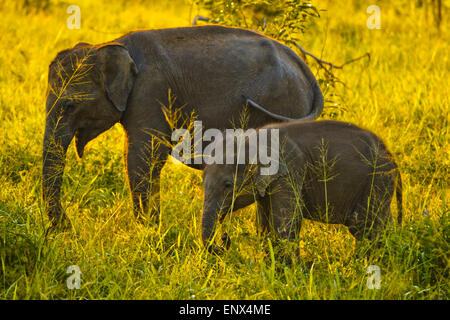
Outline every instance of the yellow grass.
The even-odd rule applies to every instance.
[[[76,0],[81,9],[81,30],[69,30],[66,25],[68,3],[51,2],[47,9],[39,9],[10,1],[0,1],[0,164],[0,297],[4,299],[355,299],[448,299],[449,233],[448,217],[449,145],[449,52],[448,1],[444,1],[444,17],[439,33],[436,29],[429,4],[427,9],[408,1],[378,2],[381,9],[381,30],[369,30],[366,26],[368,1],[355,1],[342,4],[335,1],[313,2],[321,12],[321,18],[311,20],[301,38],[304,49],[337,65],[368,52],[371,60],[362,59],[334,72],[344,84],[332,89],[321,83],[327,101],[321,118],[349,121],[374,132],[384,140],[398,163],[403,176],[404,223],[385,238],[386,247],[369,256],[355,257],[354,242],[346,228],[307,222],[303,223],[300,261],[291,266],[271,263],[267,242],[256,234],[254,205],[234,214],[222,226],[234,240],[231,250],[221,258],[212,257],[204,251],[200,238],[200,218],[203,198],[201,172],[168,162],[162,173],[162,220],[159,226],[142,225],[135,221],[123,166],[123,131],[118,125],[90,143],[81,162],[76,159],[74,147],[69,148],[62,192],[62,204],[73,225],[73,230],[45,235],[47,220],[42,211],[40,183],[48,65],[58,52],[82,41],[93,43],[106,42],[134,29],[188,26],[197,13],[208,14],[191,3],[178,1],[94,1]],[[82,272],[81,290],[68,290],[66,268],[77,264]],[[382,281],[380,290],[368,290],[366,269],[370,265],[379,265]],[[319,78],[323,76],[313,59],[307,57],[307,62]]]

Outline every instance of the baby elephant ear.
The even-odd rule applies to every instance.
[[[258,172],[256,172],[255,187],[255,188],[258,193],[260,197],[264,197],[266,195],[266,191],[270,184],[271,184],[277,179],[288,174],[288,170],[285,164],[281,164],[280,163],[279,168],[277,173],[265,175],[261,174],[260,169],[262,168],[257,168]]]
[[[100,77],[100,83],[102,83],[108,98],[118,110],[122,112],[126,109],[128,98],[133,88],[138,71],[136,66],[127,49],[120,44],[116,43],[112,43],[101,46],[97,50],[97,58],[94,66],[98,69]]]
[[[285,136],[284,138],[280,136],[280,150],[277,161],[278,170],[272,174],[263,174],[269,172],[266,170],[261,170],[261,166],[259,164],[256,172],[255,173],[255,188],[260,196],[263,197],[266,195],[267,189],[274,181],[280,178],[289,176],[295,172],[290,172],[289,168],[293,168],[295,171],[302,168],[305,163],[305,155],[297,145],[292,140]]]

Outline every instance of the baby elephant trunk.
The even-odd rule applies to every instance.
[[[208,206],[203,210],[202,225],[202,239],[203,243],[207,249],[210,253],[218,255],[223,254],[225,250],[229,248],[231,241],[226,232],[221,237],[222,242],[224,246],[218,246],[213,242],[213,238],[218,219],[219,210],[213,206]]]
[[[67,149],[73,137],[73,133],[65,128],[57,127],[52,127],[48,124],[45,132],[43,146],[42,189],[42,194],[45,210],[52,222],[52,225],[56,225],[59,221],[64,221],[66,217],[62,211],[60,201],[60,193]],[[47,118],[47,122],[52,121]]]

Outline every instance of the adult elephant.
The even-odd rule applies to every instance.
[[[155,133],[170,135],[171,130],[160,105],[168,103],[168,89],[177,97],[174,109],[183,106],[183,113],[190,114],[193,110],[205,128],[225,129],[238,120],[246,103],[250,102],[248,127],[254,128],[276,120],[305,119],[316,119],[323,109],[323,97],[317,82],[309,68],[292,50],[276,41],[247,30],[217,26],[202,26],[131,32],[113,41],[99,45],[81,43],[58,54],[49,67],[48,84],[49,89],[46,104],[47,115],[43,148],[43,198],[47,213],[54,224],[65,218],[60,202],[60,190],[67,148],[74,136],[77,154],[82,157],[85,145],[119,121],[125,130],[127,140],[125,159],[135,214],[146,217],[159,210],[159,176],[163,163],[171,150],[162,144],[156,149],[149,146]],[[202,165],[191,165],[200,170]]]

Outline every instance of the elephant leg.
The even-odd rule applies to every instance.
[[[370,189],[365,194],[362,199],[361,204],[357,206],[352,215],[345,223],[349,229],[350,233],[354,236],[357,241],[361,241],[365,239],[375,243],[376,247],[380,245],[378,239],[381,233],[385,230],[387,222],[391,219],[390,206],[392,198],[392,194],[393,186],[391,186],[389,181],[378,181],[384,178],[378,178]]]
[[[125,157],[130,189],[132,197],[134,212],[135,216],[142,222],[150,218],[155,219],[159,222],[160,200],[160,173],[169,153],[169,148],[158,143],[156,138],[150,136],[146,138],[146,142],[138,143],[134,142],[129,144],[127,153]]]
[[[291,241],[299,238],[300,231],[301,227],[301,222],[302,220],[300,214],[296,212],[295,208],[292,205],[288,208],[283,208],[277,212],[274,216],[273,221],[273,226],[275,231],[279,236],[282,239]],[[272,210],[274,209],[272,206]]]
[[[265,234],[269,232],[271,228],[271,221],[270,212],[269,208],[270,208],[266,202],[268,201],[268,197],[267,197],[257,201],[257,208],[256,217],[258,229],[258,233],[261,235]]]
[[[271,189],[269,196],[270,200],[270,212],[272,217],[273,229],[280,238],[286,240],[293,240],[298,239],[300,231],[302,218],[301,212],[297,204],[294,192],[288,182],[284,178],[280,178]]]
[[[280,252],[278,255],[279,258],[289,264],[293,263],[292,262],[291,252],[297,258],[299,258],[299,236],[301,228],[302,216],[296,205],[295,198],[293,192],[286,190],[291,190],[285,181],[282,181],[274,186],[269,193],[262,204],[262,210],[268,219],[262,221],[268,221],[270,228],[276,235],[275,245]]]

